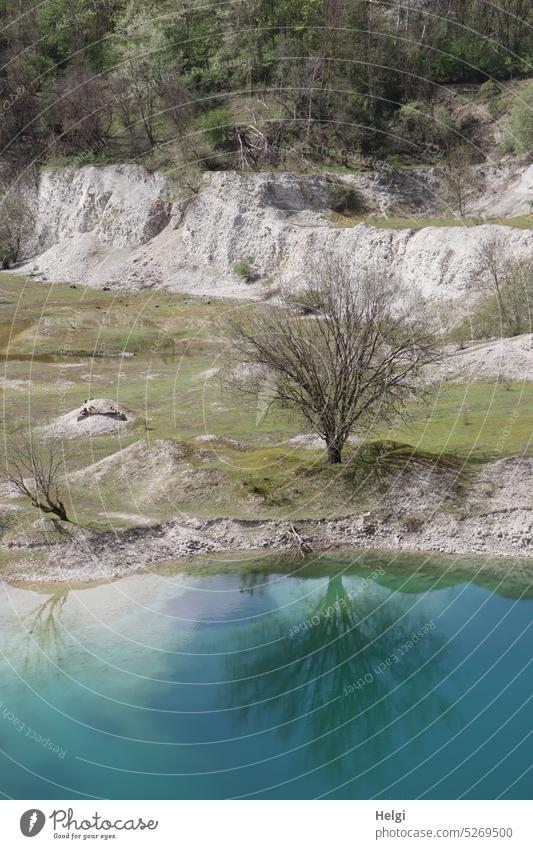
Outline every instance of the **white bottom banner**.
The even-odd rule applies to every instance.
[[[508,847],[512,849],[526,849],[532,846],[529,801],[389,801],[381,803],[373,801],[153,801],[5,801],[0,803],[0,824],[1,844],[7,849],[28,844],[35,837],[35,847],[57,846],[68,840],[82,844],[129,846],[179,847],[185,843],[190,847],[230,846],[235,849],[252,847],[256,849],[289,849],[293,846],[311,849],[337,845],[341,842],[358,849],[373,846],[420,847]]]

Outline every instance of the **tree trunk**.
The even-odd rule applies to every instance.
[[[328,462],[331,464],[338,464],[342,463],[342,449],[335,445],[328,445]]]
[[[66,510],[62,502],[61,501],[54,511],[59,518],[61,520],[67,522],[71,522],[70,521],[66,512]]]
[[[70,522],[63,502],[59,502],[58,504],[50,503],[47,505],[44,504],[36,498],[32,498],[31,501],[33,506],[37,508],[46,514],[50,514],[51,513],[55,515],[61,520],[66,522]]]

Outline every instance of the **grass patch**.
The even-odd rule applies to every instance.
[[[391,481],[406,470],[417,472],[432,471],[453,476],[457,486],[463,488],[467,482],[466,465],[453,454],[426,450],[390,440],[377,440],[362,445],[345,466],[344,478],[355,488],[363,484],[370,485],[378,491],[386,490]]]
[[[463,459],[471,459],[478,462],[494,460],[507,456],[533,453],[532,435],[533,399],[533,383],[490,384],[481,382],[464,385],[450,383],[436,389],[424,404],[419,404],[411,408],[408,421],[387,432],[387,437],[396,441],[408,442],[420,450],[455,455]]]
[[[532,451],[533,384],[444,384],[423,403],[411,406],[408,421],[388,430],[376,427],[363,434],[366,444],[360,452],[348,446],[342,466],[328,466],[323,451],[311,451],[288,443],[289,438],[308,429],[298,418],[276,410],[258,421],[256,406],[248,406],[225,390],[215,373],[223,347],[215,324],[228,306],[222,302],[206,304],[193,299],[151,291],[134,295],[35,283],[13,275],[0,276],[0,345],[10,356],[3,362],[5,427],[8,432],[23,423],[35,428],[80,405],[86,397],[109,397],[137,412],[138,418],[131,431],[121,438],[106,436],[74,442],[73,469],[83,468],[139,440],[175,440],[184,450],[184,460],[196,474],[190,487],[145,500],[149,517],[160,522],[182,510],[204,516],[283,517],[317,517],[343,515],[369,506],[373,488],[358,483],[372,469],[375,491],[408,462],[454,468]],[[134,519],[116,517],[107,521],[105,513],[140,514],[131,492],[117,481],[108,480],[94,493],[76,489],[76,511],[82,523],[96,522],[100,526],[136,524]],[[94,351],[105,340],[101,357],[73,356],[74,347],[60,355],[70,334],[82,351]],[[240,442],[242,450],[222,440],[213,444],[196,442],[195,437],[208,433]],[[16,515],[16,522],[31,526],[41,515],[32,509]],[[108,355],[135,346],[136,354],[126,358]]]
[[[386,217],[377,215],[365,216],[355,216],[335,215],[331,217],[335,227],[354,227],[363,223],[372,227],[395,230],[410,229],[416,231],[431,227],[462,227],[471,228],[486,224],[494,224],[521,229],[533,229],[533,215],[526,214],[512,218],[482,218],[478,216],[461,218],[432,217],[390,216]]]

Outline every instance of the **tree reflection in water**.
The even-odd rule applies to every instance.
[[[61,619],[64,606],[68,598],[70,588],[64,587],[54,592],[29,615],[29,622],[24,643],[24,666],[28,669],[47,664],[49,659],[60,665],[63,661],[64,635]]]
[[[239,640],[259,648],[228,656],[228,663],[236,688],[228,691],[240,704],[249,705],[243,712],[249,716],[253,713],[253,724],[266,730],[277,726],[285,745],[306,749],[312,768],[320,766],[311,750],[327,741],[328,760],[338,759],[338,773],[351,776],[360,770],[369,769],[379,760],[389,754],[396,738],[415,735],[445,711],[450,702],[437,693],[425,698],[444,676],[445,660],[442,649],[445,639],[436,622],[428,622],[427,616],[415,604],[417,596],[395,592],[389,594],[374,582],[366,579],[361,583],[337,574],[328,578],[325,591],[317,603],[298,605],[298,623],[289,622],[281,610],[264,617],[253,629],[241,630]]]

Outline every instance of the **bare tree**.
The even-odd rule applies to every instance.
[[[479,183],[479,178],[473,169],[474,159],[471,148],[466,144],[456,144],[448,149],[440,170],[443,181],[443,187],[446,204],[458,212],[460,217],[464,217],[469,196]]]
[[[46,114],[46,120],[56,144],[59,148],[67,153],[74,151],[97,151],[110,143],[110,133],[114,118],[113,101],[109,82],[100,77],[93,77],[87,72],[76,71],[55,82],[51,92],[51,105]]]
[[[5,269],[18,260],[24,241],[28,239],[32,232],[34,223],[33,213],[21,195],[9,192],[5,194],[0,203],[0,265]]]
[[[343,263],[330,258],[317,267],[315,275],[296,296],[284,293],[280,303],[257,306],[234,312],[228,323],[228,332],[233,341],[233,351],[250,366],[249,373],[256,376],[247,380],[245,391],[255,390],[268,379],[271,403],[297,410],[326,443],[329,463],[340,463],[344,446],[350,433],[367,426],[373,417],[385,422],[391,421],[404,412],[406,400],[425,391],[419,378],[423,367],[441,358],[441,346],[438,336],[432,328],[421,299],[404,292],[395,280],[375,271],[361,271],[354,277]],[[302,304],[303,309],[295,305],[295,299]]]
[[[6,459],[0,468],[8,482],[20,493],[29,499],[32,505],[47,514],[53,514],[63,521],[70,522],[64,504],[62,492],[65,482],[65,456],[62,444],[55,441],[37,441],[30,436],[7,444]]]

